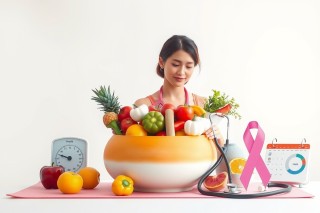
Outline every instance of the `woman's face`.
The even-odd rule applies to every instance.
[[[183,86],[188,82],[192,75],[195,65],[195,64],[191,56],[186,52],[182,50],[179,50],[172,54],[164,63],[160,57],[159,63],[160,65],[164,70],[164,79],[168,81],[171,85],[176,86]]]

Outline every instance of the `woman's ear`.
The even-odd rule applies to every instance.
[[[161,69],[165,68],[164,67],[164,62],[162,58],[160,56],[159,58],[159,62],[158,62]]]

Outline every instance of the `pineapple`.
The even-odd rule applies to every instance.
[[[91,99],[95,101],[100,105],[99,109],[105,113],[103,117],[103,121],[106,127],[108,128],[112,128],[115,134],[119,135],[123,134],[122,133],[119,127],[118,120],[118,114],[120,110],[121,107],[117,96],[114,95],[114,92],[111,93],[110,88],[110,86],[108,86],[108,91],[104,86],[100,86],[100,90],[96,89],[92,90],[96,96],[93,96]]]
[[[105,86],[100,86],[100,87],[99,91],[98,89],[92,90],[95,94],[97,96],[93,96],[92,99],[93,100],[97,102],[100,106],[100,110],[105,112],[113,112],[117,114],[119,113],[120,109],[120,104],[118,100],[118,97],[114,95],[114,93],[113,91],[111,95],[110,86],[108,86],[108,90],[106,90]]]

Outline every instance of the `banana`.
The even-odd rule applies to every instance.
[[[197,116],[202,117],[205,115],[206,111],[201,107],[197,105],[193,105],[190,107],[192,107],[194,112]]]

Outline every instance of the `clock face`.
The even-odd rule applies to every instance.
[[[81,167],[82,166],[84,157],[82,152],[81,151],[77,146],[71,145],[67,145],[60,148],[60,149],[57,153],[55,159],[56,164],[58,165],[62,165],[65,169],[65,171],[71,171],[75,172],[79,170]]]
[[[59,165],[64,167],[65,171],[69,171],[76,172],[80,170],[82,168],[86,166],[86,162],[87,162],[86,158],[87,152],[87,146],[86,141],[80,139],[74,138],[62,138],[54,141],[53,140],[52,149],[52,161],[55,165]]]

